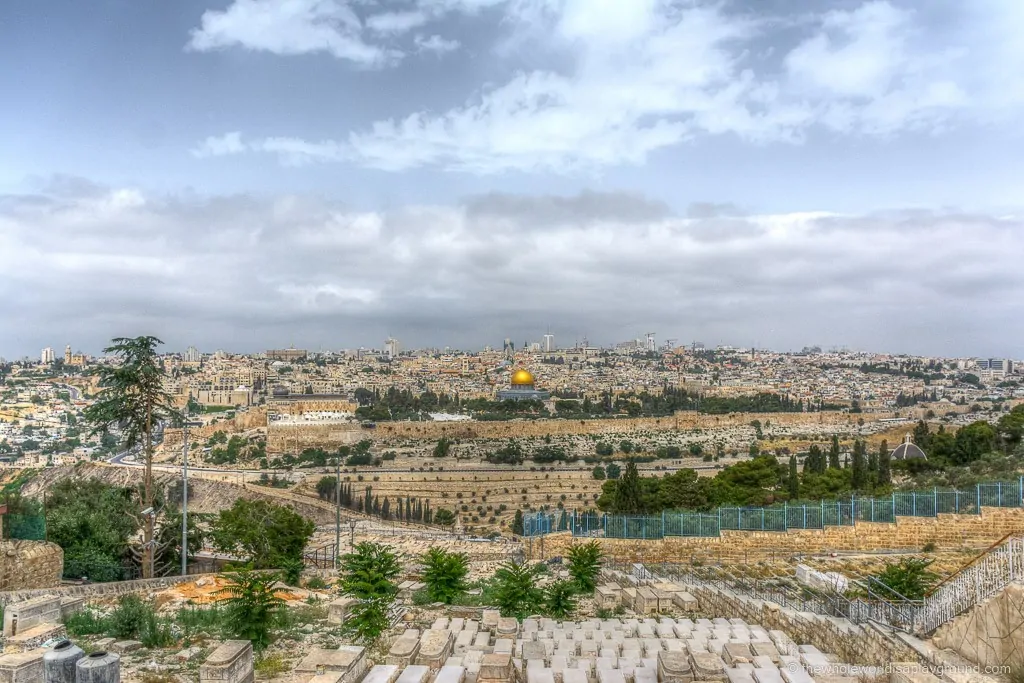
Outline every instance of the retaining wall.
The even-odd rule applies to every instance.
[[[818,530],[791,529],[785,532],[764,532],[723,530],[720,537],[668,537],[654,540],[597,538],[606,556],[617,562],[678,563],[697,561],[707,564],[730,562],[754,562],[762,560],[784,560],[796,555],[819,554],[836,551],[919,550],[927,543],[934,543],[937,549],[985,548],[1009,533],[1024,533],[1024,509],[983,507],[980,515],[941,514],[934,518],[898,517],[895,523],[858,522],[851,526],[831,526]],[[570,533],[564,532],[524,540],[528,555],[540,559],[563,555],[574,540]]]
[[[63,550],[55,544],[42,541],[12,540],[0,541],[0,591],[8,591],[26,589],[45,588],[59,585],[63,568]]]

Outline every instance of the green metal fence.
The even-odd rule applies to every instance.
[[[17,515],[9,514],[0,517],[0,522],[3,526],[3,539],[30,540],[46,540],[46,521],[43,515]]]
[[[981,484],[969,489],[896,492],[886,497],[868,497],[854,496],[833,501],[793,502],[767,507],[722,507],[709,513],[686,511],[667,511],[657,515],[614,515],[591,512],[540,512],[524,517],[524,535],[533,536],[568,530],[575,536],[601,536],[611,538],[656,539],[668,536],[695,537],[716,537],[724,530],[768,531],[783,532],[789,529],[822,529],[828,526],[850,526],[858,522],[893,523],[898,516],[921,517],[934,517],[939,514],[980,514],[982,507],[1024,507],[1024,476],[1016,480]]]

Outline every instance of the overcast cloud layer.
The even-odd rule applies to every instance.
[[[550,328],[562,346],[588,335],[592,342],[612,342],[656,330],[660,337],[791,349],[814,343],[921,353],[1020,353],[1024,292],[1024,219],[951,213],[911,212],[865,216],[806,214],[749,216],[721,215],[687,218],[670,215],[662,204],[632,196],[594,193],[567,198],[482,195],[457,206],[412,206],[389,212],[356,212],[322,200],[298,197],[263,200],[242,196],[208,199],[146,196],[134,190],[103,188],[64,179],[42,194],[0,198],[0,253],[16,254],[0,283],[5,316],[0,348],[77,345],[94,350],[112,335],[157,333],[174,348],[253,350],[294,343],[302,348],[380,346],[388,333],[411,343],[470,347],[536,339]]]
[[[253,351],[288,344],[313,348],[379,346],[391,334],[410,346],[476,347],[536,339],[550,329],[559,344],[620,342],[654,330],[659,339],[796,349],[809,344],[965,356],[1024,356],[1024,204],[1021,200],[1024,98],[1024,3],[1019,0],[178,0],[167,2],[51,0],[0,4],[0,65],[0,143],[0,356],[36,355],[43,346],[97,352],[112,335],[157,334],[173,347]]]

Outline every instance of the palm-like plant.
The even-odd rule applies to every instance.
[[[422,561],[425,566],[423,578],[430,601],[451,604],[466,588],[465,578],[468,573],[468,559],[465,554],[457,552],[448,552],[441,548],[433,547],[423,556]]]
[[[502,616],[509,617],[523,618],[537,611],[543,605],[544,597],[543,593],[536,585],[536,579],[539,572],[537,567],[513,561],[509,561],[499,566],[494,576],[494,600]]]
[[[579,592],[588,593],[595,591],[597,578],[600,572],[603,556],[600,546],[596,540],[585,543],[572,545],[568,551],[568,570],[573,579]]]
[[[545,596],[545,607],[548,614],[555,619],[564,619],[571,615],[576,609],[576,587],[572,582],[563,580],[552,583],[547,589]]]
[[[119,432],[124,446],[130,450],[143,445],[145,469],[143,508],[153,508],[152,456],[153,452],[152,435],[155,426],[163,421],[180,420],[180,412],[174,407],[172,397],[163,388],[164,373],[155,349],[163,342],[152,336],[141,336],[134,338],[115,338],[103,353],[117,357],[117,364],[100,366],[97,371],[100,389],[96,402],[85,410],[85,418],[92,427],[91,434],[109,433],[112,428]],[[152,571],[154,520],[152,516],[144,527],[145,538],[144,557],[142,572],[144,577],[149,577]]]
[[[284,602],[275,592],[276,574],[268,572],[258,572],[248,569],[243,569],[224,576],[230,581],[223,591],[229,595],[225,601],[226,609],[226,625],[237,637],[251,640],[255,649],[263,649],[269,642],[269,629]]]

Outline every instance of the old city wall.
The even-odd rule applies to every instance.
[[[271,402],[270,409],[273,413],[296,416],[312,412],[333,412],[354,413],[359,406],[356,402],[334,399],[319,400],[314,398],[298,400],[277,401]]]
[[[63,550],[56,544],[40,541],[13,540],[15,541],[0,541],[0,591],[49,588],[59,584],[63,569]]]
[[[222,431],[228,434],[249,431],[255,429],[267,427],[267,412],[265,408],[259,407],[238,413],[234,417],[200,427],[190,427],[189,432],[190,442],[194,440],[205,440],[218,431]],[[163,434],[163,445],[164,449],[180,445],[182,441],[182,429],[166,428]]]
[[[895,524],[862,522],[852,526],[828,527],[822,530],[791,530],[784,532],[723,531],[721,537],[704,538],[624,539],[598,539],[606,556],[618,562],[671,563],[689,563],[695,560],[705,564],[736,562],[748,563],[764,560],[785,560],[795,555],[821,554],[836,551],[920,550],[926,543],[934,543],[937,549],[984,548],[1009,533],[1024,533],[1024,508],[984,508],[981,515],[941,514],[934,518],[899,517]],[[527,552],[539,560],[563,555],[574,540],[568,532],[526,540]]]
[[[565,435],[615,434],[646,431],[678,431],[748,425],[755,420],[786,426],[815,425],[854,426],[861,419],[867,422],[893,417],[893,413],[853,414],[841,412],[791,413],[736,413],[721,415],[702,414],[695,411],[679,411],[672,416],[656,418],[624,418],[583,420],[553,419],[503,421],[473,421],[381,422],[373,429],[365,429],[354,423],[312,424],[269,424],[267,450],[273,454],[313,447],[332,448],[363,438],[380,439],[396,438],[422,440],[436,440],[444,436],[460,439],[560,436]]]

